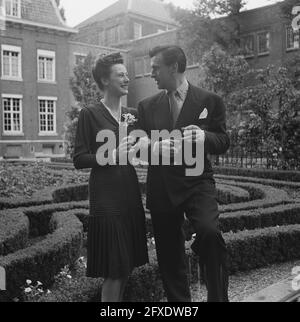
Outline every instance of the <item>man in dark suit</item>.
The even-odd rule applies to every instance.
[[[161,92],[140,102],[138,108],[139,125],[147,134],[150,139],[152,130],[168,130],[181,129],[183,133],[183,142],[190,142],[194,145],[204,145],[204,170],[202,174],[191,176],[186,175],[187,165],[149,165],[147,181],[147,207],[151,213],[159,267],[168,301],[189,302],[191,298],[188,281],[185,248],[185,237],[182,228],[185,214],[193,226],[196,232],[196,237],[192,245],[192,249],[199,257],[200,265],[203,269],[208,293],[208,301],[215,302],[228,302],[228,277],[226,261],[227,257],[226,245],[218,228],[218,220],[219,216],[215,184],[212,167],[207,155],[211,153],[215,155],[225,153],[229,147],[229,138],[226,133],[225,114],[225,108],[221,98],[217,95],[196,87],[186,81],[185,72],[187,63],[185,54],[181,48],[176,46],[157,47],[150,51],[152,76]],[[178,152],[173,141],[168,139],[151,143],[151,153],[162,156],[169,154],[173,156]]]

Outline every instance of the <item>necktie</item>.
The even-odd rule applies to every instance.
[[[170,112],[172,123],[173,128],[174,128],[177,121],[178,117],[180,113],[180,109],[178,103],[176,99],[176,91],[171,91],[173,92],[168,92],[169,101],[170,105]]]

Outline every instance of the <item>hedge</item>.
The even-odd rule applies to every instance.
[[[300,187],[300,182],[281,181],[277,180],[267,179],[256,178],[237,176],[233,176],[216,174],[214,177],[216,181],[221,180],[230,180],[244,182],[250,182],[262,184],[272,186],[279,188],[286,188],[299,189]]]
[[[240,187],[247,189],[250,193],[251,199],[262,198],[262,199],[253,200],[248,202],[232,204],[228,205],[223,205],[219,206],[219,211],[222,213],[227,212],[231,212],[241,210],[246,210],[258,208],[262,207],[265,208],[281,204],[293,202],[289,198],[287,192],[273,187],[252,183],[244,183],[232,181],[223,181],[220,183],[224,183]]]
[[[43,281],[44,286],[49,286],[53,281],[55,276],[63,267],[76,261],[80,255],[82,240],[82,223],[74,216],[58,214],[53,214],[48,226],[49,232],[47,236],[42,240],[26,248],[21,249],[13,253],[0,257],[0,266],[4,267],[6,271],[7,285],[7,293],[11,298],[19,295],[21,290],[20,288],[25,285],[26,278],[35,281]]]
[[[230,274],[240,271],[250,270],[279,262],[288,261],[300,258],[300,225],[290,225],[292,226],[267,228],[258,230],[240,232],[235,234],[228,233],[223,235],[227,244],[228,254],[228,268]],[[156,259],[155,251],[149,252],[150,263],[144,266],[135,269],[129,280],[125,293],[125,301],[140,302],[157,302],[162,301],[164,294],[162,283]],[[79,284],[72,294],[69,290],[64,290],[64,295],[66,292],[68,301],[76,301],[80,297],[84,296],[86,301],[100,301],[100,287],[99,279],[94,279],[94,283],[89,279],[83,277],[81,281],[84,292],[83,295]],[[189,277],[190,283],[194,283],[199,282],[199,269],[197,256],[191,251],[190,246],[192,242],[186,242],[187,254],[187,261],[189,269]],[[49,295],[44,295],[40,301],[50,302],[61,298],[60,290]],[[87,294],[92,294],[92,298],[86,298]],[[88,282],[90,287],[86,287]]]
[[[252,169],[240,168],[226,167],[214,166],[213,169],[215,174],[235,176],[250,177],[269,179],[283,181],[300,182],[300,171],[273,170],[265,169]],[[145,182],[147,174],[148,166],[136,166],[136,170],[140,178]]]
[[[53,203],[53,198],[52,193],[54,188],[48,188],[44,190],[34,194],[30,199],[27,197],[1,198],[0,199],[0,210],[7,209],[13,209],[23,207],[27,207],[39,205],[45,205],[51,203]]]
[[[29,219],[24,214],[21,210],[17,210],[13,211],[9,210],[5,212],[0,212],[0,256],[4,256],[17,250],[24,248],[28,241],[29,229]]]
[[[222,232],[235,232],[243,230],[247,230],[270,227],[278,226],[282,226],[292,224],[300,224],[300,203],[296,203],[294,204],[280,205],[275,207],[250,210],[246,211],[242,211],[226,213],[222,213],[219,220],[220,224],[220,228]]]
[[[217,166],[213,167],[215,173],[219,174],[228,175],[243,176],[248,177],[246,176],[252,177],[270,179],[282,181],[285,181],[300,182],[300,171],[275,170],[263,169],[250,169],[242,168],[224,167]]]
[[[218,184],[216,185],[217,191],[217,198],[220,204],[227,204],[243,202],[250,201],[250,193],[246,190],[239,187],[234,186],[225,184]]]
[[[88,198],[88,184],[79,184],[77,185],[70,185],[59,188],[54,190],[52,195],[54,200],[54,202],[58,203],[60,202],[75,201],[87,200]]]

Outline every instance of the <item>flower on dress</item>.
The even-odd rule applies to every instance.
[[[135,122],[136,124],[137,120],[136,118],[133,114],[129,113],[124,114],[122,115],[124,119],[124,121],[123,122],[128,126],[132,126]]]

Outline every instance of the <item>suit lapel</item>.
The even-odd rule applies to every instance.
[[[176,123],[175,128],[178,129],[189,125],[196,124],[194,123],[198,121],[199,114],[200,115],[204,109],[204,106],[201,106],[201,100],[196,101],[195,97],[194,96],[194,91],[193,86],[189,83],[189,88],[186,99],[184,103]]]
[[[158,99],[153,109],[153,117],[154,127],[156,130],[160,130],[167,129],[170,131],[172,127],[171,126],[170,109],[169,105],[169,101],[166,93],[162,92],[161,96]]]

